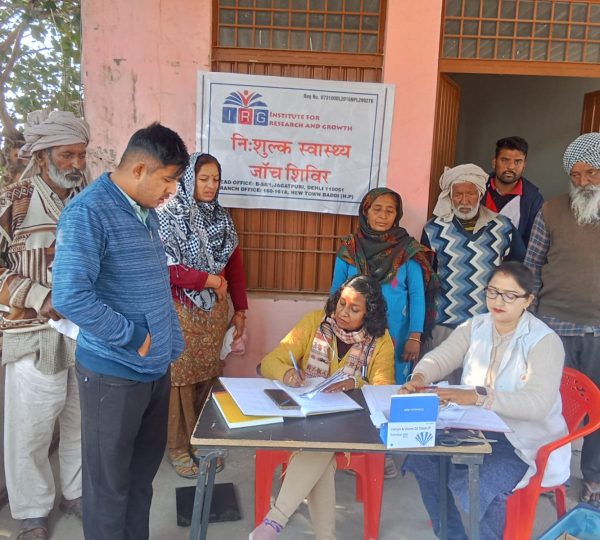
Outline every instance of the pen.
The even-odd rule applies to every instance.
[[[289,354],[290,358],[292,362],[294,368],[296,372],[299,376],[301,376],[299,367],[292,351],[290,349]]]

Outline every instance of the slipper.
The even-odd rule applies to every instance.
[[[197,479],[199,470],[197,465],[195,464],[188,452],[182,453],[175,456],[171,454],[169,455],[171,463],[174,468],[176,473],[180,476],[184,478],[191,479]]]
[[[48,521],[47,517],[43,517],[39,518],[28,518],[21,521],[21,526],[16,540],[46,540],[48,533]]]
[[[203,456],[202,451],[203,449],[199,447],[192,447],[190,450],[191,456],[195,464],[198,465],[200,460]],[[225,468],[225,463],[224,458],[220,457],[216,458],[216,463],[215,474],[219,473]]]
[[[591,484],[583,480],[583,485],[580,496],[579,501],[584,502],[593,506],[600,509],[600,487],[596,488],[597,489],[592,488]],[[597,498],[593,498],[594,496],[598,496]]]

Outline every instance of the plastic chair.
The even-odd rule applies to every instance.
[[[535,520],[537,505],[540,493],[549,492],[555,492],[557,517],[562,517],[566,512],[566,490],[564,485],[543,488],[541,484],[549,455],[553,450],[593,432],[600,427],[600,391],[593,381],[577,370],[570,368],[564,368],[560,390],[562,401],[563,413],[568,429],[567,435],[540,448],[536,457],[537,472],[530,480],[527,486],[514,492],[507,500],[506,517],[504,533],[504,540],[530,540],[533,530]],[[586,424],[582,426],[582,422],[587,415],[588,420]]]
[[[385,455],[381,453],[345,453],[337,452],[336,457],[336,469],[348,469],[356,472],[356,500],[363,502],[364,520],[364,540],[377,540],[379,529],[384,477],[384,463]],[[280,465],[285,469],[292,452],[283,450],[257,450],[255,466],[255,526],[258,526],[270,509],[270,502],[274,471]]]

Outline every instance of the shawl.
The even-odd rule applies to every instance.
[[[575,163],[580,162],[586,163],[600,170],[600,133],[596,132],[592,132],[580,136],[573,141],[566,149],[563,159],[563,165],[567,174],[570,174]]]
[[[484,170],[473,164],[464,164],[452,168],[446,167],[440,179],[439,183],[441,191],[438,197],[437,203],[433,211],[434,215],[447,222],[451,221],[454,214],[451,201],[451,193],[452,185],[456,183],[470,182],[476,186],[481,198],[486,191],[488,176]]]
[[[399,226],[399,222],[403,214],[401,196],[389,188],[375,188],[367,193],[361,203],[359,210],[359,227],[355,233],[342,239],[342,245],[338,251],[336,256],[357,268],[360,274],[375,277],[382,284],[391,282],[395,278],[400,267],[411,259],[418,263],[422,268],[425,286],[426,315],[424,332],[427,336],[435,323],[436,316],[435,301],[440,287],[439,278],[433,269],[434,252],[424,246],[411,236],[404,228]],[[397,200],[397,213],[395,222],[389,230],[381,232],[375,231],[368,225],[366,213],[378,196],[390,194]],[[392,305],[387,307],[392,310]]]
[[[212,202],[198,202],[194,197],[196,177],[195,168],[196,161],[204,154],[194,152],[191,156],[178,186],[176,195],[158,210],[160,226],[159,232],[165,248],[168,265],[184,265],[193,269],[217,275],[222,272],[238,243],[238,237],[230,213],[218,203],[218,191]],[[196,306],[205,311],[210,311],[216,301],[216,294],[212,288],[200,290],[183,289],[183,293]]]
[[[310,377],[328,377],[330,369],[330,359],[329,350],[336,337],[345,343],[351,344],[346,363],[342,371],[352,378],[364,365],[368,365],[374,350],[373,346],[375,339],[368,334],[364,328],[351,332],[345,331],[338,326],[333,317],[326,315],[316,332],[313,340],[309,357],[305,371]]]
[[[57,146],[83,143],[87,145],[90,139],[89,124],[84,120],[76,117],[72,112],[64,111],[54,111],[49,114],[44,111],[35,111],[28,114],[27,123],[24,132],[25,143],[19,152],[19,158],[25,159],[29,158],[29,162],[20,178],[32,177],[41,173],[33,155],[36,152]]]

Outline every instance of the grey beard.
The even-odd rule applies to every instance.
[[[71,189],[78,186],[84,181],[84,173],[78,169],[74,168],[64,172],[59,171],[52,161],[50,158],[48,161],[48,177],[58,186],[65,189]]]
[[[572,185],[570,191],[570,204],[576,220],[579,225],[593,225],[600,224],[600,185],[591,185],[584,187],[577,187]]]

